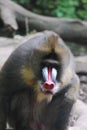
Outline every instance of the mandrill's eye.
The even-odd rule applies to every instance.
[[[42,74],[44,81],[46,81],[50,79],[51,81],[55,82],[57,77],[57,70],[54,68],[48,67],[44,67],[42,70]]]
[[[48,78],[48,67],[44,67],[42,70],[42,75],[44,80],[46,81]]]
[[[55,83],[57,76],[57,70],[54,68],[52,68],[52,79]]]

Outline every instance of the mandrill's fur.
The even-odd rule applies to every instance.
[[[70,112],[73,104],[77,98],[78,94],[79,87],[79,82],[78,78],[75,73],[74,66],[74,61],[72,53],[62,40],[56,33],[49,31],[44,31],[44,32],[36,34],[36,35],[20,46],[13,52],[6,62],[2,68],[0,75],[0,130],[5,130],[7,120],[9,124],[17,130],[66,130],[68,124]],[[48,66],[45,63],[47,59],[48,61],[49,66],[56,68],[54,64],[57,64],[57,71],[56,86],[60,87],[54,91],[52,88],[51,92],[50,94],[48,90],[43,92],[40,89],[40,87],[41,83],[43,88],[43,86],[44,80],[43,82],[42,70],[43,66]],[[55,90],[55,85],[54,88]]]

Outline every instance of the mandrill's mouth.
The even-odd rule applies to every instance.
[[[48,89],[44,88],[44,83],[40,81],[39,84],[41,93],[43,93],[45,95],[52,95],[52,96],[56,94],[58,91],[59,93],[61,83],[56,82],[53,88],[52,89]]]
[[[50,90],[40,89],[43,94],[48,95],[53,95],[53,92]]]

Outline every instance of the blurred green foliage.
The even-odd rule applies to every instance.
[[[28,9],[36,13],[45,15],[50,16],[67,18],[78,18],[83,20],[87,20],[87,0],[13,0],[15,1],[23,6]]]

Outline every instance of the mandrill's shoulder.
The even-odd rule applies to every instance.
[[[77,75],[75,73],[74,75],[70,82],[71,86],[67,92],[65,96],[69,99],[74,101],[78,101],[77,100],[79,96],[79,93],[80,81]]]

